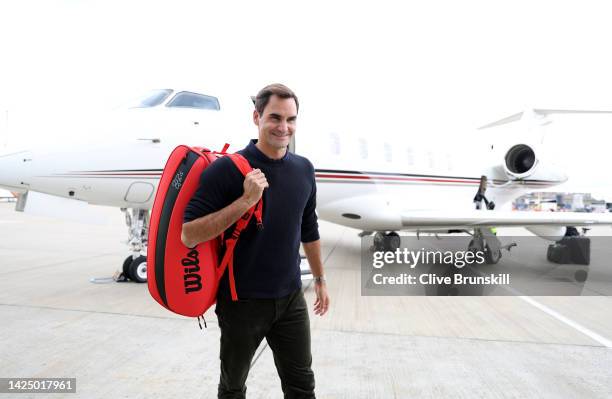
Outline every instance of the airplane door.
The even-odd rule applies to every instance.
[[[130,185],[125,195],[124,200],[129,203],[145,203],[151,199],[155,191],[155,187],[151,183],[145,182],[135,182]]]

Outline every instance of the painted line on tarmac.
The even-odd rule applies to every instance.
[[[503,287],[503,288],[517,297],[552,317],[582,333],[603,346],[607,348],[612,348],[612,341],[572,320],[558,312],[515,289],[511,287]],[[481,272],[477,271],[481,275],[485,275]]]
[[[567,317],[528,296],[523,295],[519,295],[518,298],[519,298],[549,315],[561,322],[571,327],[587,336],[595,341],[608,348],[612,348],[612,341],[570,319]]]

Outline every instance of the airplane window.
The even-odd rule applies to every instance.
[[[360,154],[362,159],[367,159],[368,157],[368,151],[367,144],[365,140],[365,139],[362,138],[360,139],[359,140]]]
[[[169,107],[194,108],[203,109],[216,110],[220,110],[219,100],[215,97],[194,93],[188,92],[180,92],[166,105]]]
[[[340,139],[337,133],[332,133],[330,134],[331,142],[331,152],[336,155],[340,155]]]
[[[434,156],[433,152],[431,150],[427,152],[427,157],[430,170],[431,168],[432,170],[435,166],[435,163]]]
[[[137,99],[127,107],[129,108],[147,108],[156,106],[162,103],[174,90],[168,89],[162,89],[160,90],[152,90],[142,97]]]
[[[384,143],[384,148],[385,158],[387,162],[392,162],[392,148],[390,144],[388,143]]]
[[[409,148],[406,148],[406,156],[408,165],[414,165],[414,158],[413,151],[411,147],[407,147]]]

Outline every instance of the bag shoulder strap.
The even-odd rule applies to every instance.
[[[230,237],[225,240],[226,251],[219,268],[219,279],[223,274],[226,267],[229,267],[229,281],[232,300],[237,301],[238,299],[235,284],[233,263],[234,251],[237,241],[241,233],[248,225],[254,214],[256,218],[258,230],[263,228],[262,217],[262,208],[263,200],[261,199],[252,207],[236,222],[236,226]],[[245,177],[250,172],[252,168],[246,159],[241,154],[226,154]]]
[[[225,155],[230,158],[234,164],[240,171],[243,175],[244,176],[253,170],[252,169],[252,168],[248,161],[245,157],[238,153],[234,153],[230,154]]]

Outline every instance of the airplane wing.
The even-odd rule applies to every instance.
[[[395,202],[386,200],[382,196],[372,195],[348,198],[328,203],[319,207],[317,211],[321,219],[331,222],[366,231],[392,231],[426,229],[440,230],[453,229],[470,229],[476,227],[532,227],[547,226],[551,227],[574,226],[612,225],[612,213],[551,212],[488,210],[426,210],[406,209],[399,201]]]
[[[429,227],[454,229],[476,227],[507,227],[514,226],[518,227],[541,226],[575,226],[612,225],[612,213],[553,212],[475,210],[471,211],[450,212],[432,211],[404,211],[401,216],[402,228],[425,228]]]

